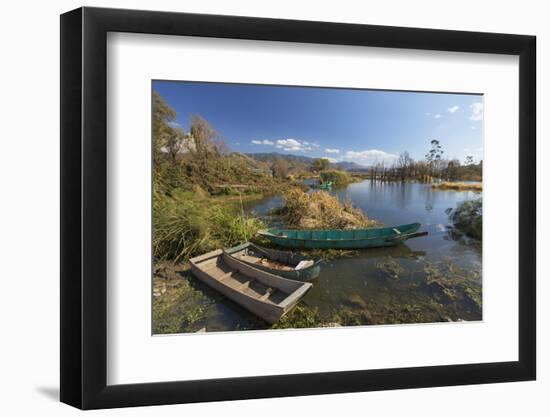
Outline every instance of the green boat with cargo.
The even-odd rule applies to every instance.
[[[301,254],[289,251],[284,251],[263,247],[247,242],[247,243],[225,250],[229,255],[260,270],[294,280],[303,281],[309,281],[318,277],[321,269],[321,260],[303,256]]]
[[[420,223],[413,223],[390,227],[378,227],[363,229],[341,230],[343,229],[311,230],[271,229],[259,231],[258,234],[262,236],[278,246],[289,248],[322,249],[355,249],[394,246],[408,239],[427,235],[429,232],[419,232]]]

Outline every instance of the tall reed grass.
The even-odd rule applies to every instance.
[[[475,183],[453,182],[442,182],[440,183],[432,184],[432,188],[442,190],[466,191],[470,191],[481,192],[482,190],[482,183]]]
[[[176,190],[170,196],[158,194],[154,196],[153,215],[153,252],[156,259],[177,261],[186,260],[194,256],[214,249],[233,246],[245,242],[265,225],[257,218],[242,215],[238,204],[233,203],[222,203],[207,197],[199,197],[195,193]]]

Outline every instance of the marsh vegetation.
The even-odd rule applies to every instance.
[[[271,213],[278,214],[287,226],[293,229],[344,229],[365,228],[374,226],[378,224],[375,220],[370,220],[363,211],[353,206],[352,202],[348,200],[342,202],[336,197],[324,191],[312,193],[307,193],[299,189],[295,188],[283,194],[284,204]]]
[[[480,183],[451,182],[445,181],[438,183],[432,184],[432,188],[440,190],[468,191],[482,192],[482,184]]]

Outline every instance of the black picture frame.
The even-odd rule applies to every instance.
[[[79,408],[88,409],[275,397],[533,380],[536,376],[536,40],[533,36],[303,21],[95,8],[84,7],[61,15],[61,364],[61,401]],[[519,327],[519,361],[506,362],[266,376],[108,386],[106,382],[107,366],[107,274],[106,270],[107,224],[107,182],[106,41],[108,32],[120,32],[345,45],[517,55],[519,59]]]

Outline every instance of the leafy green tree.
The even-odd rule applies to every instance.
[[[431,148],[427,154],[425,155],[426,159],[426,161],[430,164],[436,161],[438,161],[442,159],[443,151],[439,140],[434,139],[430,141],[431,147]]]
[[[442,159],[444,152],[441,145],[439,140],[434,139],[430,141],[431,148],[425,156],[427,162],[430,168],[432,175],[439,172],[440,168],[440,163]]]

